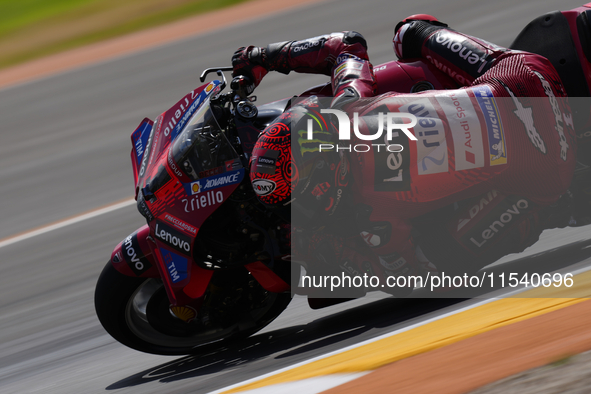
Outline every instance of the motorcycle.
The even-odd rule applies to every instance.
[[[131,135],[133,148],[131,153],[138,210],[148,222],[117,245],[97,282],[95,294],[95,309],[100,322],[109,334],[124,345],[143,352],[167,355],[188,354],[204,344],[246,337],[260,330],[278,316],[291,302],[291,263],[281,258],[289,255],[289,223],[267,210],[257,199],[246,170],[251,152],[260,132],[287,109],[289,98],[256,107],[245,77],[233,78],[228,93],[224,71],[231,71],[231,66],[206,69],[201,76],[202,83],[210,72],[216,72],[220,79],[202,85],[189,93],[155,120],[144,119]],[[428,88],[446,89],[455,86],[452,80],[427,62],[392,62],[376,67],[376,74],[383,92],[392,90],[414,92]],[[331,96],[330,83],[309,89],[299,96]]]
[[[181,355],[197,352],[203,346],[247,337],[262,329],[282,313],[291,301],[293,266],[290,262],[290,223],[267,209],[260,203],[246,171],[251,153],[260,133],[290,106],[290,98],[256,107],[247,78],[239,76],[232,79],[228,92],[224,72],[232,71],[231,67],[207,68],[200,77],[202,83],[214,71],[220,78],[195,88],[153,121],[145,118],[131,135],[132,146],[131,157],[133,169],[137,207],[148,223],[118,243],[97,282],[95,294],[95,309],[101,324],[112,337],[126,346],[144,352],[165,355]],[[452,78],[428,62],[417,61],[394,61],[374,67],[379,94],[392,91],[412,93],[433,89],[453,89],[458,87]],[[330,97],[332,93],[330,83],[308,89],[298,97]],[[311,307],[322,307],[333,303],[315,303],[310,301]],[[415,223],[420,233],[421,220]]]

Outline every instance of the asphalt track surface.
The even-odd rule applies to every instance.
[[[322,2],[269,18],[247,22],[160,47],[8,88],[0,91],[0,240],[133,197],[129,136],[143,117],[155,117],[198,84],[198,74],[206,67],[228,65],[231,54],[239,46],[310,37],[332,31],[358,30],[368,39],[370,57],[375,65],[394,58],[391,42],[394,23],[410,14],[430,13],[459,30],[508,46],[521,28],[535,16],[556,9],[568,9],[581,5],[576,1],[410,1],[396,4],[387,0]],[[107,391],[117,393],[206,393],[338,349],[473,303],[475,300],[397,300],[376,296],[317,311],[309,309],[304,299],[296,298],[284,314],[263,332],[241,344],[190,357],[165,357],[142,354],[119,345],[106,334],[95,317],[92,299],[96,280],[115,245],[144,222],[132,204],[106,213],[0,247],[0,393],[91,393]],[[268,75],[256,93],[261,103],[297,94],[304,87],[327,81],[324,76]],[[547,234],[545,248],[559,248],[548,262],[575,263],[591,256],[586,242],[566,249],[560,247],[586,237],[574,230]],[[538,265],[544,256],[535,255],[521,262],[524,267]]]

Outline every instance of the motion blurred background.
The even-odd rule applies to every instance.
[[[0,68],[37,58],[148,28],[161,25],[197,14],[241,3],[248,0],[127,0],[123,1],[115,0],[0,0]]]

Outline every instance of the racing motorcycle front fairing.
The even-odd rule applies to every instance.
[[[212,105],[211,99],[219,90],[220,81],[214,81],[191,92],[152,122],[145,118],[131,136],[133,147],[131,155],[133,164],[137,207],[148,223],[125,239],[117,246],[112,254],[111,263],[120,273],[130,276],[161,277],[171,306],[186,305],[196,311],[203,301],[203,297],[213,275],[216,262],[214,257],[202,255],[198,262],[195,258],[198,234],[205,221],[232,195],[245,179],[245,170],[241,158],[226,135],[227,118],[219,106]],[[280,292],[289,290],[289,285],[263,263],[259,261],[248,261],[242,264],[267,291]]]

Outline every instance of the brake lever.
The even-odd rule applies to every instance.
[[[222,79],[222,82],[220,86],[220,92],[224,90],[227,84],[227,82],[222,70],[218,70],[217,72],[218,76]]]
[[[227,71],[233,71],[233,67],[231,66],[227,66],[225,67],[213,67],[205,69],[202,73],[200,77],[200,81],[203,83],[204,82],[206,77],[209,73],[216,72],[220,75],[220,72]]]

